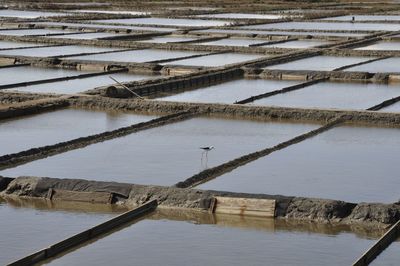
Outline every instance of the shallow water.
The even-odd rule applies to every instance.
[[[177,36],[165,36],[167,37],[161,36],[163,37],[154,37],[150,39],[146,40],[141,40],[137,42],[161,43],[178,42],[191,41],[198,39],[198,38],[183,37]]]
[[[222,26],[227,25],[231,22],[227,21],[209,20],[195,19],[186,19],[164,18],[159,18],[154,17],[150,18],[144,18],[122,19],[118,19],[98,20],[94,20],[91,22],[96,22],[112,24],[116,23],[137,25],[141,24],[146,25],[159,25],[172,26],[195,27],[218,26]]]
[[[289,29],[300,30],[341,30],[356,31],[360,30],[367,31],[396,31],[400,30],[400,24],[371,23],[366,23],[336,22],[281,22],[283,23],[263,24],[259,25],[241,26],[240,29],[281,29],[285,30]]]
[[[109,211],[101,213],[96,213],[89,210],[82,212],[49,207],[33,208],[24,206],[20,206],[16,203],[8,204],[0,198],[0,236],[0,247],[1,251],[0,258],[0,264],[5,265],[10,262],[21,258],[46,247],[74,234],[78,233],[106,220],[111,218],[116,215]]]
[[[380,110],[378,111],[387,112],[400,112],[400,102],[396,102],[398,103],[395,103],[391,105]]]
[[[349,109],[367,109],[384,101],[400,95],[400,84],[387,85],[385,84],[362,83],[323,82],[298,90],[258,100],[252,103],[254,105],[261,105],[306,108],[326,108]]]
[[[355,21],[400,21],[400,16],[394,15],[346,15],[348,16],[331,17],[325,18],[321,20],[330,20],[347,21],[351,21],[353,18],[354,16]]]
[[[0,85],[3,85],[19,83],[32,81],[36,81],[45,79],[58,78],[68,76],[72,76],[89,73],[90,72],[84,71],[79,71],[70,69],[54,68],[44,68],[24,66],[16,67],[6,68],[0,69]]]
[[[129,26],[117,25],[119,26],[113,25],[105,25],[93,24],[77,23],[57,22],[38,22],[34,24],[45,25],[52,25],[76,27],[94,28],[98,28],[119,29],[130,29],[136,31],[173,31],[178,30],[175,28],[170,28],[150,27]]]
[[[41,46],[44,44],[39,44],[26,42],[22,42],[4,41],[0,41],[0,49],[8,49],[12,48],[27,47],[37,46]],[[0,33],[1,35],[1,30]]]
[[[241,29],[236,30],[214,29],[207,29],[203,30],[193,31],[193,33],[200,32],[211,32],[215,33],[236,34],[234,33],[241,34],[252,34],[273,35],[304,35],[325,36],[338,36],[357,37],[361,37],[366,35],[367,34],[357,33],[351,33],[329,32],[307,32],[285,31],[266,31],[256,30],[258,31],[252,30],[239,30]]]
[[[17,29],[15,30],[5,30],[1,31],[0,29],[0,35],[23,36],[26,35],[38,35],[57,34],[61,34],[70,33],[69,31],[52,29]]]
[[[68,57],[67,59],[85,60],[102,61],[127,62],[140,62],[138,63],[160,60],[170,59],[183,57],[195,55],[202,54],[202,52],[176,51],[149,49],[143,49],[141,50],[136,50],[120,52],[92,55],[82,56]]]
[[[399,200],[398,189],[400,182],[397,175],[400,170],[398,162],[399,154],[398,146],[400,142],[399,134],[400,129],[342,126],[328,131],[310,139],[271,154],[197,187],[203,189],[256,193],[275,194],[324,198],[356,202],[383,202],[388,203]]]
[[[323,45],[331,44],[331,42],[324,41],[308,40],[298,40],[294,41],[290,41],[282,43],[271,44],[267,45],[263,45],[262,47],[268,48],[272,47],[277,48],[311,48]]]
[[[400,72],[400,58],[390,58],[373,62],[366,64],[358,66],[353,67],[345,70],[348,71],[363,71],[372,73],[393,72]]]
[[[118,258],[118,265],[131,265],[133,261],[139,265],[248,265],[250,261],[252,265],[350,265],[373,241],[359,238],[352,233],[344,232],[337,234],[314,234],[307,231],[293,231],[282,228],[274,228],[273,221],[265,220],[258,228],[223,225],[205,224],[194,222],[170,220],[165,219],[153,220],[143,220],[119,231],[107,237],[94,242],[49,263],[51,265],[78,265],[83,263],[87,265],[111,264]],[[219,220],[218,216],[214,219]]]
[[[123,10],[93,10],[89,9],[91,10],[74,10],[69,12],[84,13],[94,13],[111,14],[120,14],[137,15],[146,15],[150,13],[148,12],[133,11]]]
[[[198,15],[197,17],[217,18],[237,19],[280,19],[285,17],[288,15],[272,14],[264,14],[246,13],[222,13],[218,14],[212,14]]]
[[[115,73],[117,74],[105,75],[97,76],[79,79],[75,79],[57,82],[47,83],[35,85],[25,86],[9,89],[11,91],[35,92],[42,93],[51,93],[72,94],[82,92],[96,87],[110,85],[116,83],[110,79],[110,76],[121,82],[135,81],[147,79],[159,76],[142,75],[122,73]]]
[[[92,111],[73,109],[63,109],[65,110],[54,111],[17,119],[7,120],[0,122],[0,155],[18,152],[32,148],[39,147],[46,145],[56,144],[56,143],[107,131],[149,120],[155,117],[125,113],[111,113],[96,111]]]
[[[109,37],[115,37],[119,35],[117,34],[105,32],[95,32],[97,33],[92,33],[76,34],[62,35],[52,36],[48,36],[48,38],[55,38],[72,39],[93,39]]]
[[[177,94],[160,98],[157,100],[167,101],[190,102],[219,103],[231,104],[237,101],[243,100],[252,96],[253,96],[272,91],[282,89],[282,88],[300,83],[301,82],[293,81],[265,80],[259,79],[251,80],[242,79],[240,80],[236,80],[208,87],[184,92]]]
[[[230,38],[226,38],[228,39],[223,39],[215,41],[206,42],[200,43],[195,43],[193,44],[204,45],[208,45],[227,46],[245,46],[247,47],[254,44],[257,44],[266,42],[268,40],[254,39],[250,39]]]
[[[193,66],[216,67],[222,66],[230,64],[241,63],[243,62],[261,58],[267,58],[267,55],[244,54],[234,53],[222,53],[224,54],[219,54],[204,56],[193,58],[179,60],[166,63],[162,63],[165,65],[174,65]]]
[[[93,53],[111,51],[116,51],[121,49],[113,48],[109,48],[89,46],[68,45],[66,46],[42,47],[12,50],[0,51],[0,55],[17,56],[27,56],[44,57],[55,56],[68,55],[84,53]]]
[[[307,58],[294,61],[266,67],[264,68],[269,69],[292,70],[303,70],[326,71],[331,71],[340,67],[366,61],[374,59],[370,57],[350,57],[352,56],[347,57],[327,56],[315,56],[313,57]]]
[[[16,10],[8,9],[2,9],[4,10],[0,10],[0,17],[9,17],[28,18],[48,17],[51,16],[64,16],[69,14],[63,13],[49,12],[29,11]]]
[[[392,42],[386,41],[382,41],[370,45],[354,49],[357,50],[397,50],[395,51],[400,50],[400,42]]]
[[[400,256],[400,252],[399,254],[400,248],[400,237],[399,239],[391,244],[388,248],[384,250],[384,252],[379,255],[371,264],[371,266],[376,266],[380,265],[385,266],[395,266],[399,264]]]
[[[194,118],[189,120],[139,132],[134,134],[89,146],[83,149],[75,150],[17,167],[3,171],[0,174],[7,176],[19,176],[27,174],[37,176],[68,177],[107,181],[125,182],[143,184],[172,185],[189,177],[203,170],[207,167],[212,167],[249,153],[274,145],[317,127],[317,125],[303,124],[279,123],[203,118]],[[206,156],[199,147],[212,145],[216,147]]]

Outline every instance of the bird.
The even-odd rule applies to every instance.
[[[206,158],[205,166],[203,167],[207,168],[208,160],[208,152],[214,149],[214,146],[203,146],[205,147],[201,147],[199,148],[203,150],[201,160],[202,167],[203,165],[203,161],[204,153]]]
[[[205,147],[201,147],[199,148],[206,152],[210,151],[210,150],[214,149],[214,146],[203,146]]]

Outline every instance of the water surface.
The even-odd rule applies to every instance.
[[[280,43],[263,45],[262,47],[271,48],[312,48],[323,45],[331,44],[331,42],[324,41],[310,40],[298,40],[294,41],[291,41]]]
[[[49,29],[17,29],[15,30],[0,30],[0,35],[22,36],[37,35],[59,34],[71,33],[71,32],[63,30]]]
[[[143,18],[123,19],[119,19],[97,20],[91,22],[97,22],[111,24],[119,23],[124,24],[128,24],[137,25],[141,24],[146,25],[161,25],[172,26],[191,27],[195,27],[218,26],[222,26],[227,25],[231,22],[227,21],[212,20],[192,19],[186,19],[164,18],[157,18],[154,17],[150,18]]]
[[[263,58],[267,58],[267,55],[246,54],[232,53],[221,53],[223,54],[218,54],[198,57],[194,58],[185,59],[164,63],[166,65],[174,65],[193,66],[216,67],[232,64],[241,63],[252,60]]]
[[[243,46],[247,47],[251,45],[267,42],[267,40],[257,39],[250,39],[232,38],[226,38],[228,39],[223,39],[215,41],[206,42],[198,43],[193,43],[195,44],[204,45],[208,45],[227,46]]]
[[[400,58],[396,57],[392,58],[390,58],[373,62],[358,66],[346,69],[346,71],[363,71],[373,73],[394,72],[400,72]]]
[[[172,185],[189,177],[209,167],[216,166],[238,157],[276,144],[308,131],[317,127],[317,125],[233,120],[229,120],[210,118],[195,118],[188,120],[138,132],[134,134],[89,146],[85,148],[68,152],[33,162],[11,169],[0,172],[3,176],[21,176],[25,175],[79,178],[94,180],[124,182],[142,184]],[[199,147],[212,146],[216,147],[206,155]]]
[[[395,51],[400,50],[400,42],[396,42],[392,41],[391,42],[387,41],[381,41],[370,45],[354,49],[357,50],[397,50]]]
[[[0,49],[8,49],[24,47],[41,46],[45,44],[40,44],[25,42],[21,42],[5,41],[1,40],[3,41],[0,41]],[[1,35],[1,30],[0,33]]]
[[[336,30],[359,31],[396,31],[400,30],[400,24],[371,23],[366,23],[336,22],[281,22],[283,23],[262,24],[258,25],[242,26],[239,28],[246,29],[258,29],[262,30],[267,29],[279,29],[286,30],[290,29],[297,30]]]
[[[389,203],[398,201],[399,197],[398,190],[400,183],[398,176],[400,169],[398,162],[399,154],[398,145],[400,145],[400,129],[342,126],[331,130],[295,145],[273,153],[199,186],[200,189],[206,189],[241,192],[273,194],[324,198],[340,200],[351,202],[380,202]]]
[[[9,9],[2,9],[4,10],[0,10],[0,17],[8,17],[27,18],[36,18],[41,17],[60,16],[64,16],[69,14],[63,13],[50,12],[32,11],[15,10]]]
[[[65,109],[63,110],[44,113],[27,117],[23,117],[15,119],[4,120],[0,122],[0,155],[8,154],[46,145],[56,144],[56,143],[107,131],[134,124],[150,120],[155,116],[148,116],[125,113],[119,113],[81,110],[75,109]]]
[[[40,47],[34,48],[21,49],[13,50],[0,51],[0,55],[15,56],[23,56],[44,57],[57,56],[66,55],[70,55],[84,53],[95,53],[100,52],[115,51],[120,49],[114,48],[110,48],[90,46],[68,45],[66,46]]]

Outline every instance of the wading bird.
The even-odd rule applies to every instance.
[[[203,159],[205,153],[206,159],[204,167],[207,168],[208,158],[208,152],[214,149],[214,146],[204,146],[206,147],[201,147],[199,148],[203,150],[201,160],[201,164],[203,168]]]

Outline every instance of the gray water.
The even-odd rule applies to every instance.
[[[71,69],[53,68],[45,68],[25,66],[17,67],[6,68],[0,69],[0,85],[12,84],[32,81],[36,81],[45,79],[58,78],[68,76],[72,76],[89,73],[85,71],[79,71]]]
[[[297,30],[336,30],[359,31],[396,31],[400,30],[400,24],[371,23],[367,23],[335,22],[284,22],[280,23],[264,24],[259,25],[241,26],[240,29],[258,29],[262,30],[271,29],[277,29],[286,30],[290,29]]]
[[[27,18],[36,18],[40,17],[59,16],[64,16],[68,14],[64,13],[49,12],[31,11],[14,10],[10,9],[2,9],[4,10],[0,10],[0,17],[8,17]]]
[[[0,122],[0,155],[8,154],[46,145],[56,144],[56,143],[107,131],[134,124],[150,120],[155,116],[148,116],[125,113],[118,113],[69,109],[62,110],[44,113],[27,117],[23,117],[16,119],[4,120]]]
[[[111,212],[111,207],[107,210],[103,210],[99,213],[93,212],[97,205],[87,206],[85,211],[74,211],[69,208],[60,208],[42,203],[42,206],[34,206],[31,200],[31,206],[25,206],[17,201],[5,202],[0,197],[0,248],[2,252],[0,254],[0,264],[5,265],[10,262],[19,259],[64,239],[65,238],[105,221],[116,215]],[[75,209],[77,209],[79,204],[75,203]]]
[[[130,29],[136,31],[173,31],[177,30],[176,28],[172,28],[148,27],[130,26],[116,25],[90,24],[84,23],[78,23],[58,22],[38,22],[34,24],[43,25],[50,25],[65,26],[76,27],[93,28],[97,28],[118,29]]]
[[[186,19],[164,18],[160,18],[153,17],[149,18],[143,18],[121,19],[94,20],[91,22],[97,22],[111,24],[119,23],[124,24],[128,24],[137,25],[141,24],[146,25],[159,25],[172,26],[191,27],[195,27],[218,26],[222,26],[229,25],[229,21],[210,20],[194,19]]]
[[[192,41],[197,39],[199,38],[194,38],[182,36],[162,36],[160,37],[154,37],[150,39],[146,40],[140,40],[137,42],[141,42],[158,43],[164,43],[177,42]]]
[[[396,42],[392,41],[391,42],[387,41],[381,41],[370,45],[354,49],[357,50],[394,50],[396,51],[400,50],[400,42]]]
[[[112,33],[106,32],[94,32],[96,33],[70,34],[66,35],[48,36],[48,38],[54,38],[73,39],[83,39],[81,40],[88,39],[95,39],[109,37],[116,37],[120,35]]]
[[[331,42],[314,40],[298,40],[294,41],[291,41],[280,43],[265,45],[264,45],[261,47],[270,48],[312,48],[323,45],[331,44]]]
[[[288,15],[272,14],[264,14],[246,13],[222,13],[218,14],[213,14],[197,15],[197,17],[216,18],[236,19],[280,19],[285,17]]]
[[[120,52],[92,55],[82,56],[68,57],[67,59],[85,60],[102,61],[127,62],[140,62],[138,63],[160,60],[177,58],[195,55],[202,54],[202,52],[178,51],[161,50],[151,49],[145,49],[141,50],[136,50]]]
[[[400,112],[400,102],[396,102],[398,103],[395,103],[384,108],[378,111],[387,112]]]
[[[348,56],[350,57],[327,56],[316,56],[307,58],[294,61],[266,67],[264,68],[269,69],[292,70],[303,70],[326,71],[331,71],[337,68],[352,64],[363,62],[374,58],[369,57],[356,57]]]
[[[84,53],[92,53],[112,51],[116,51],[121,49],[90,46],[69,45],[65,46],[41,47],[36,48],[32,48],[12,50],[0,51],[0,55],[15,56],[23,56],[44,57],[55,56],[68,55]]]
[[[110,79],[110,76],[121,82],[137,81],[140,80],[149,79],[155,76],[121,73],[115,73],[117,74],[104,75],[85,78],[62,81],[28,86],[23,86],[15,88],[10,89],[7,91],[21,91],[26,92],[49,93],[53,93],[70,94],[79,93],[96,87],[110,85],[116,83]]]
[[[250,45],[262,43],[267,41],[268,40],[256,39],[251,39],[231,38],[226,38],[228,39],[223,39],[215,41],[206,42],[200,43],[194,43],[194,44],[203,45],[207,45],[226,46],[243,46],[247,47]]]
[[[70,33],[69,31],[52,29],[17,29],[15,30],[5,30],[1,31],[0,29],[0,35],[20,36],[31,35],[38,35],[57,34],[61,34]]]
[[[321,20],[327,20],[327,21],[331,20],[346,21],[352,21],[352,20],[354,16],[355,21],[400,21],[400,16],[396,15],[346,15],[348,16],[331,17],[325,18]]]
[[[0,49],[7,49],[23,47],[40,46],[44,45],[42,44],[31,43],[25,42],[21,42],[5,41],[1,40],[3,41],[0,41]],[[1,30],[0,33],[1,35]]]
[[[315,197],[342,200],[352,202],[383,202],[388,203],[398,201],[399,197],[398,189],[400,182],[398,175],[400,168],[398,161],[400,140],[400,129],[342,126],[331,130],[295,145],[273,153],[199,186],[200,189],[206,189],[253,193],[278,194],[290,196],[296,196]]]
[[[211,55],[179,60],[166,63],[162,63],[165,65],[174,65],[193,66],[216,67],[232,64],[239,63],[261,58],[267,58],[267,55],[244,54],[234,53],[225,53],[221,54]]]
[[[396,57],[394,58],[390,58],[373,62],[366,64],[346,69],[346,71],[363,71],[373,73],[394,72],[400,72],[400,58]]]
[[[323,82],[298,90],[258,100],[252,103],[254,105],[261,105],[304,108],[324,108],[347,109],[367,109],[384,101],[400,95],[400,84],[391,84],[357,83]]]
[[[382,253],[371,263],[371,266],[380,266],[378,265],[387,266],[396,266],[399,264],[400,256],[400,239],[398,239],[398,240],[394,242]]]
[[[189,177],[209,167],[216,166],[238,157],[276,144],[317,127],[317,125],[230,120],[207,118],[194,118],[188,120],[138,132],[134,134],[89,146],[85,148],[71,151],[0,172],[0,175],[11,176],[20,176],[24,175],[79,178],[94,180],[124,182],[142,184],[172,185]],[[205,155],[199,147],[212,146],[216,148]]]
[[[243,100],[250,97],[272,91],[282,89],[282,88],[300,83],[301,82],[293,81],[267,80],[257,79],[253,80],[242,79],[223,83],[209,87],[188,91],[173,95],[160,98],[157,100],[167,101],[190,102],[219,103],[231,104],[237,101]]]
[[[291,265],[349,265],[373,242],[368,239],[362,239],[349,232],[342,232],[337,234],[323,233],[312,233],[308,231],[298,231],[280,227],[274,228],[274,222],[266,219],[257,222],[258,227],[234,225],[199,224],[197,220],[192,222],[162,219],[152,220],[143,220],[119,231],[107,237],[94,242],[49,263],[51,265],[76,265],[83,264],[87,265],[112,264],[117,260],[119,265],[132,265],[133,261],[137,265]],[[217,215],[214,220],[220,220]]]

